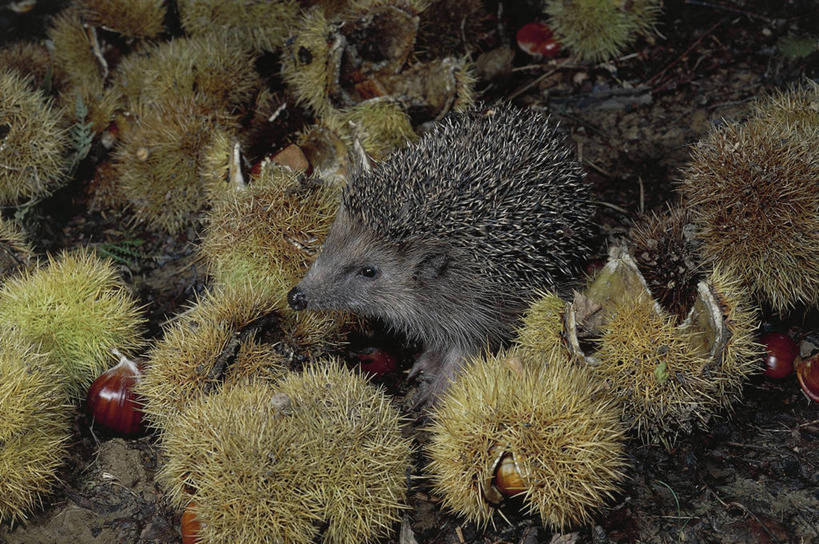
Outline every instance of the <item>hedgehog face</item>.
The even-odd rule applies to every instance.
[[[415,263],[412,252],[408,253],[404,244],[390,244],[378,239],[369,228],[340,211],[328,235],[321,253],[304,278],[288,295],[290,306],[296,310],[346,310],[373,317],[389,318],[396,307],[404,308],[411,304]]]

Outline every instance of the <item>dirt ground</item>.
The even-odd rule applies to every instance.
[[[513,71],[505,79],[479,83],[483,100],[512,99],[519,105],[550,111],[570,131],[598,200],[603,233],[597,243],[598,257],[605,257],[608,245],[624,236],[639,211],[660,210],[674,199],[674,184],[689,155],[689,146],[724,118],[741,120],[751,99],[809,77],[819,81],[819,47],[807,56],[788,58],[776,46],[784,36],[819,34],[819,3],[805,0],[728,2],[666,1],[657,37],[639,40],[620,60],[598,65],[568,61],[540,62],[517,51]],[[759,376],[751,380],[735,413],[677,442],[671,452],[632,441],[627,445],[630,467],[624,488],[591,525],[559,535],[542,527],[538,519],[507,508],[507,521],[481,529],[443,510],[424,480],[414,480],[403,528],[388,542],[504,544],[562,543],[819,543],[819,409],[804,397],[794,376],[775,382]],[[0,527],[0,544],[180,543],[179,513],[169,508],[153,478],[159,461],[154,436],[123,440],[93,433],[81,408],[77,409],[72,457],[61,472],[63,482],[26,524]],[[33,210],[36,249],[43,252],[91,244],[113,244],[127,240],[143,240],[140,256],[121,266],[123,275],[147,309],[152,337],[161,334],[161,324],[206,288],[206,270],[196,254],[197,231],[193,228],[173,238],[128,221],[126,214],[90,210],[88,194],[94,164],[88,164],[85,176]],[[799,338],[819,336],[819,320],[815,311],[782,318],[766,314],[766,323],[793,329]],[[508,29],[526,22],[512,4],[505,2],[503,14]],[[414,388],[400,382],[391,386],[399,405]],[[6,17],[0,26],[22,35],[29,28]],[[512,31],[494,40],[511,44]]]

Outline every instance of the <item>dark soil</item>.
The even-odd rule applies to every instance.
[[[722,119],[742,119],[752,99],[806,78],[819,79],[819,49],[807,56],[787,59],[776,46],[783,36],[819,33],[819,4],[807,0],[736,2],[668,1],[659,26],[660,36],[639,42],[621,59],[598,66],[565,60],[539,62],[518,51],[514,60],[515,71],[501,80],[480,83],[483,100],[511,99],[518,104],[551,112],[571,133],[599,202],[602,233],[597,245],[597,258],[605,258],[609,244],[623,238],[639,212],[662,209],[675,199],[674,184],[689,155],[689,147]],[[759,376],[745,387],[744,400],[735,413],[677,442],[671,451],[629,442],[630,474],[621,493],[596,518],[596,525],[559,535],[543,528],[537,518],[524,516],[510,506],[494,527],[478,528],[443,510],[424,480],[415,480],[402,533],[388,542],[418,543],[663,543],[819,543],[819,409],[804,397],[794,376],[775,382]],[[168,508],[153,478],[158,465],[155,436],[127,440],[93,434],[80,407],[77,412],[72,456],[61,474],[63,483],[26,524],[0,527],[0,543],[179,543],[179,513]],[[159,336],[163,322],[193,300],[207,286],[206,270],[196,253],[197,227],[173,238],[130,220],[126,211],[100,210],[90,197],[94,170],[106,153],[99,148],[73,183],[29,212],[24,221],[40,253],[93,244],[115,252],[125,245],[139,242],[133,255],[120,254],[123,275],[147,310],[151,336]],[[513,30],[533,13],[506,1],[502,15],[507,34],[491,33],[472,54],[506,43],[512,46]],[[42,33],[42,21],[4,11],[0,26],[10,39]],[[773,326],[792,327],[799,338],[819,333],[817,315],[806,313],[786,317],[764,316]],[[415,389],[399,381],[389,387],[403,406]],[[41,16],[54,7],[44,2],[35,13]]]

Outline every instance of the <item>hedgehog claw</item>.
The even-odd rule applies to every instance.
[[[410,371],[410,378],[423,371],[430,376],[429,384],[418,393],[414,401],[412,409],[417,410],[434,403],[437,399],[455,379],[464,359],[464,353],[457,348],[444,353],[428,350],[420,356]],[[416,369],[420,364],[420,368]]]
[[[442,364],[442,355],[440,352],[431,350],[426,350],[418,357],[408,373],[408,379],[413,379],[418,377],[422,372],[426,375],[436,375]]]

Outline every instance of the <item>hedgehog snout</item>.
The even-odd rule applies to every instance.
[[[304,310],[307,306],[307,297],[305,292],[298,286],[296,286],[289,291],[287,298],[289,304],[292,309],[297,311]]]

